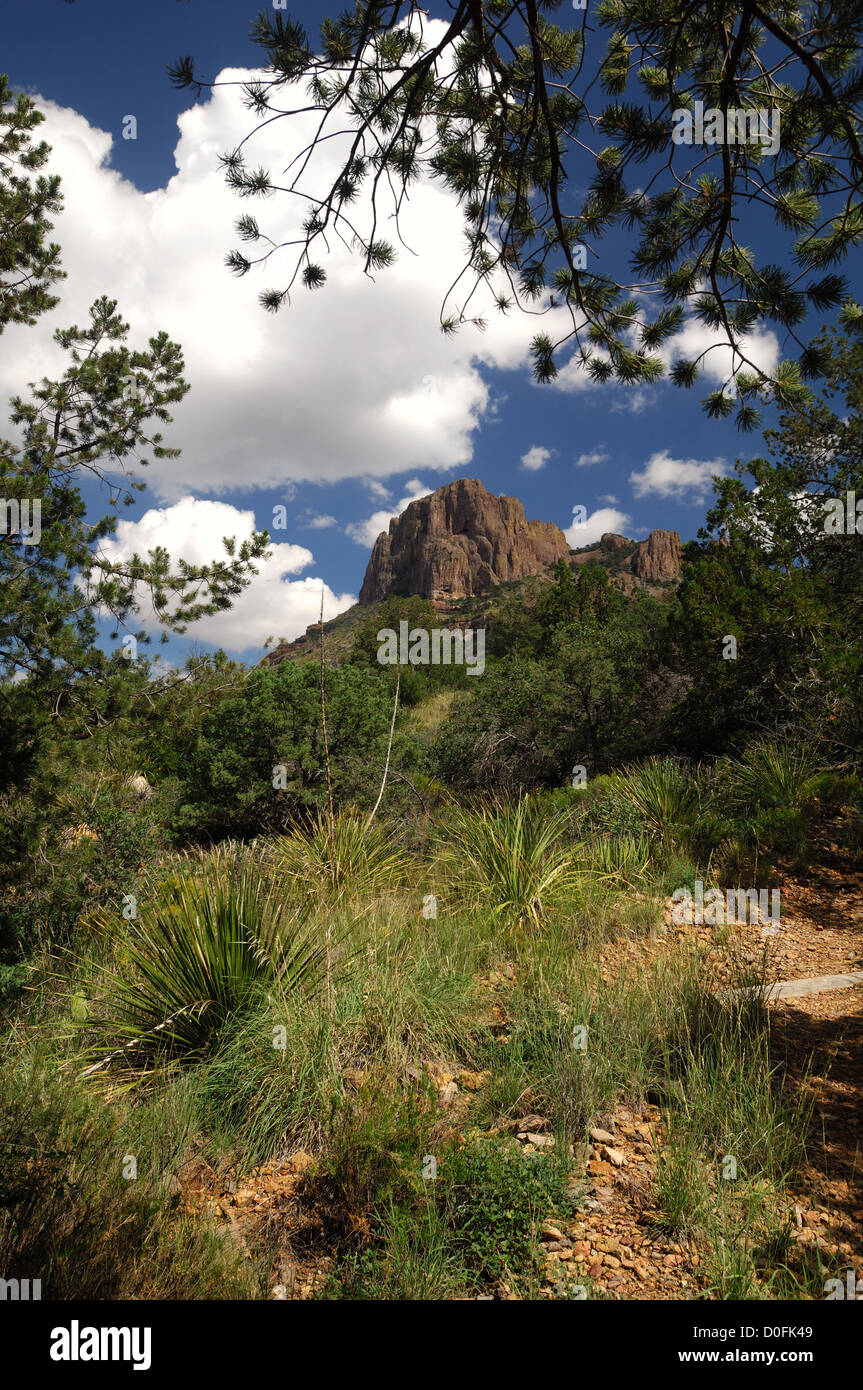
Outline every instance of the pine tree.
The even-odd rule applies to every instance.
[[[717,751],[742,744],[756,732],[786,732],[817,746],[838,765],[859,768],[863,749],[863,651],[859,639],[863,617],[863,505],[863,419],[863,320],[846,321],[841,332],[824,333],[812,344],[823,360],[824,388],[808,411],[784,411],[778,428],[764,432],[770,455],[737,464],[734,476],[715,480],[716,498],[697,540],[686,547],[678,620],[673,625],[683,668],[692,684],[680,711],[680,730],[690,746]]]
[[[68,367],[58,379],[31,383],[28,392],[12,398],[11,422],[19,429],[16,440],[0,440],[0,790],[29,771],[48,729],[62,723],[68,737],[88,737],[94,726],[119,716],[143,685],[132,677],[136,644],[150,641],[146,631],[131,626],[144,605],[151,606],[164,631],[182,632],[197,617],[227,609],[255,572],[255,561],[266,554],[267,532],[256,533],[239,543],[227,537],[224,558],[202,566],[172,559],[162,547],[124,561],[109,561],[100,544],[116,530],[119,513],[145,486],[137,474],[149,458],[174,458],[180,451],[166,446],[157,425],[171,422],[170,408],[188,392],[181,349],[162,331],[141,348],[128,347],[129,326],[116,311],[116,302],[102,296],[91,307],[89,324],[56,330],[53,338],[69,355]],[[46,245],[46,210],[59,207],[59,181],[53,177],[32,185],[7,170],[0,178],[0,246],[12,274],[4,283],[4,320],[31,323],[57,302],[46,287],[61,276],[58,247]],[[26,134],[42,117],[21,100],[9,117],[7,146],[26,167],[37,167],[49,157],[46,145],[28,150]],[[97,643],[97,615],[108,616],[134,641],[108,656]],[[104,516],[91,521],[81,490],[83,479],[103,485],[109,498]]]
[[[5,74],[0,74],[0,334],[10,322],[33,324],[40,313],[57,305],[57,298],[49,293],[49,287],[65,276],[59,265],[60,247],[45,240],[52,227],[48,217],[59,212],[62,202],[59,177],[32,173],[42,168],[48,159],[49,147],[45,142],[34,144],[30,135],[45,117],[23,93],[14,99]]]
[[[432,30],[421,0],[360,0],[350,11],[322,23],[319,44],[279,10],[258,15],[251,35],[267,56],[267,74],[243,85],[246,104],[267,126],[312,111],[320,118],[310,146],[288,151],[286,184],[248,162],[245,142],[222,157],[228,182],[245,199],[287,190],[307,207],[298,253],[283,283],[260,296],[265,309],[277,311],[298,284],[317,290],[327,278],[319,257],[335,234],[356,248],[369,275],[393,263],[396,247],[377,231],[392,216],[395,228],[413,183],[433,175],[457,196],[464,214],[468,262],[443,304],[440,328],[450,335],[466,320],[483,326],[483,311],[474,308],[480,284],[502,313],[517,305],[539,312],[564,305],[567,323],[556,335],[540,331],[532,342],[536,378],[553,380],[565,344],[596,381],[650,382],[668,370],[676,385],[695,383],[709,351],[731,348],[727,377],[703,402],[709,416],[735,415],[739,428],[750,431],[759,423],[758,399],[804,403],[821,363],[796,333],[808,310],[836,306],[847,299],[847,283],[837,269],[863,236],[860,57],[863,11],[856,0],[744,1],[606,0],[570,13],[561,0],[452,0],[444,33]],[[236,228],[248,251],[232,250],[227,265],[240,276],[280,252],[285,238],[265,236],[253,215],[244,214]],[[747,336],[763,323],[774,323],[799,350],[768,375],[747,355]],[[313,196],[315,158],[338,131],[352,135],[348,153],[325,195]],[[714,335],[712,345],[689,357],[677,352],[668,365],[661,354],[689,312]],[[204,89],[188,56],[169,69],[176,86]],[[620,253],[601,244],[613,231],[628,237],[631,278],[622,273]],[[761,259],[742,239],[757,230],[771,255]],[[285,88],[304,87],[296,106],[285,105]],[[593,20],[608,33],[602,50]],[[551,22],[558,10],[571,22]]]

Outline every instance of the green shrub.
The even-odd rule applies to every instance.
[[[327,1129],[326,1168],[357,1228],[390,1205],[412,1203],[424,1190],[423,1157],[428,1151],[437,1114],[428,1088],[411,1088],[404,1092],[386,1075],[371,1069],[357,1091],[334,1097]]]
[[[467,1271],[481,1284],[496,1283],[505,1279],[522,1283],[538,1273],[538,1229],[541,1222],[567,1207],[568,1164],[559,1155],[527,1154],[513,1140],[478,1140],[463,1148],[448,1151],[438,1169],[437,1203],[447,1230],[447,1243]]]
[[[832,811],[845,808],[856,809],[863,809],[863,783],[858,777],[831,772],[820,772],[811,779],[811,794],[819,800],[824,807]]]
[[[168,844],[162,826],[167,813],[163,796],[140,800],[120,773],[74,768],[65,770],[61,793],[50,798],[46,787],[39,784],[4,797],[0,810],[7,857],[0,862],[0,951],[12,957],[22,949],[68,943],[73,938],[81,916],[133,889],[141,866],[152,863]]]
[[[316,663],[282,662],[275,666],[255,667],[239,689],[207,714],[186,754],[181,802],[173,822],[177,834],[208,842],[229,835],[243,837],[282,832],[287,823],[327,805],[327,784],[321,720],[320,673]],[[389,689],[375,672],[355,665],[325,670],[328,751],[334,796],[339,805],[349,801],[372,806],[377,795],[386,755],[393,704]],[[393,744],[392,768],[413,766],[414,758],[426,758],[419,746],[402,731]]]

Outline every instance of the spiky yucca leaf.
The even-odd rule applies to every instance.
[[[404,882],[408,866],[404,855],[393,848],[385,830],[380,825],[370,825],[360,814],[347,812],[336,815],[331,825],[326,816],[321,815],[309,825],[297,823],[288,834],[270,841],[267,853],[268,861],[277,875],[285,875],[294,887],[333,902],[349,897],[376,897]]]
[[[327,951],[322,932],[312,920],[308,906],[290,910],[263,876],[252,854],[229,845],[211,852],[188,855],[185,867],[161,884],[130,926],[128,940],[121,945],[119,970],[108,974],[100,1018],[91,1021],[103,1049],[105,1044],[122,1047],[119,1062],[138,1067],[201,1056],[229,1019],[241,1011],[260,987],[286,991],[317,988],[325,975]],[[102,925],[116,933],[120,925],[103,916]]]
[[[803,805],[811,793],[817,768],[817,759],[812,749],[801,744],[785,743],[769,738],[750,745],[739,762],[723,759],[714,769],[714,793],[719,800],[727,799],[735,809],[782,808],[794,811]]]
[[[699,799],[697,776],[693,769],[672,758],[653,757],[629,767],[612,777],[613,791],[635,809],[650,834],[661,840],[674,840],[684,835],[693,815],[697,812]]]
[[[498,799],[470,808],[454,808],[448,815],[446,829],[440,835],[443,857],[465,890],[492,901],[492,913],[539,925],[548,907],[575,881],[572,854],[563,837],[570,820],[566,811],[546,813],[527,797],[518,800]]]
[[[644,836],[604,836],[580,845],[575,862],[589,876],[603,882],[619,882],[625,885],[640,882],[648,875],[651,862],[650,841]]]

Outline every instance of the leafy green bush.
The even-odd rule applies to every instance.
[[[573,763],[573,748],[579,746],[573,727],[571,694],[561,673],[538,661],[514,655],[488,667],[481,678],[471,679],[469,696],[457,702],[439,732],[433,749],[438,776],[458,789],[483,788],[503,793],[514,793],[526,788],[558,785]]]
[[[274,667],[254,667],[239,693],[224,700],[207,716],[188,751],[180,806],[173,823],[176,833],[203,840],[283,831],[288,822],[327,805],[327,789],[320,706],[320,672],[316,664],[284,661]],[[355,665],[325,671],[328,746],[334,795],[337,802],[351,801],[372,806],[376,798],[384,765],[393,706],[391,692],[372,671]],[[411,767],[415,758],[423,762],[425,755],[403,731],[394,742],[392,768]]]
[[[163,794],[140,799],[122,773],[74,765],[64,768],[59,780],[55,769],[50,780],[36,779],[22,790],[6,795],[0,808],[3,844],[9,855],[0,863],[0,951],[13,960],[21,949],[67,943],[73,938],[81,916],[127,892],[132,892],[141,866],[152,863],[168,846],[163,827],[168,807]]]
[[[439,1168],[437,1203],[447,1229],[447,1242],[465,1268],[481,1283],[495,1283],[507,1278],[522,1282],[537,1272],[538,1230],[540,1223],[567,1206],[568,1163],[557,1155],[527,1154],[512,1140],[482,1140],[448,1152]]]
[[[815,775],[811,781],[811,792],[829,811],[846,808],[863,810],[863,783],[860,778],[832,772],[823,772]]]
[[[529,1295],[541,1278],[539,1228],[542,1221],[573,1206],[567,1194],[568,1163],[558,1157],[524,1153],[514,1141],[480,1138],[465,1146],[435,1146],[439,1156],[436,1178],[426,1180],[422,1192],[410,1194],[403,1184],[400,1199],[396,1201],[392,1181],[392,1151],[389,1169],[381,1169],[381,1150],[376,1146],[375,1188],[380,1193],[383,1173],[387,1200],[378,1207],[371,1242],[360,1250],[348,1250],[331,1285],[330,1296],[349,1299],[442,1298],[475,1294],[477,1290],[495,1288],[504,1281]]]

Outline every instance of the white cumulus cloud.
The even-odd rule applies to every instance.
[[[416,478],[406,484],[407,491],[392,510],[379,510],[367,519],[349,524],[345,529],[347,534],[358,544],[371,549],[380,533],[387,530],[392,519],[402,513],[410,502],[430,494],[433,490]]]
[[[270,559],[257,561],[258,572],[227,611],[203,617],[189,626],[187,636],[239,653],[263,646],[268,637],[294,639],[319,618],[322,582],[318,577],[289,578],[314,565],[313,552],[295,544],[272,543]],[[202,564],[226,557],[221,539],[234,535],[239,542],[256,529],[254,513],[220,502],[187,497],[165,508],[151,508],[136,521],[120,519],[115,537],[101,541],[101,553],[110,561],[123,561],[136,553],[142,556],[157,546],[164,547],[175,561],[179,555],[191,564]],[[331,619],[357,601],[353,594],[336,594],[324,584],[324,617]],[[142,607],[141,626],[155,632],[160,625],[148,603]]]
[[[521,456],[521,464],[527,471],[538,471],[542,469],[552,456],[553,451],[541,446],[532,446],[525,454]]]
[[[664,343],[657,353],[667,365],[679,359],[693,361],[706,354],[699,363],[701,377],[720,385],[738,371],[751,370],[748,362],[742,361],[740,355],[735,356],[725,341],[722,330],[711,328],[690,317],[680,331]],[[740,340],[741,353],[757,367],[771,375],[779,360],[779,344],[776,335],[768,329],[757,327]]]
[[[576,520],[563,532],[571,548],[576,549],[598,542],[604,532],[615,532],[622,533],[631,523],[632,518],[627,514],[613,507],[605,507],[588,514],[583,523]]]
[[[757,327],[740,339],[740,353],[735,355],[726,342],[722,330],[706,326],[692,316],[684,321],[682,328],[654,352],[661,358],[667,369],[677,360],[697,361],[702,380],[711,385],[722,384],[739,371],[751,370],[750,363],[771,375],[779,360],[779,344],[776,335],[768,329]],[[606,390],[609,394],[610,408],[616,412],[640,413],[657,399],[655,392],[637,384],[629,385],[616,381],[596,382],[585,367],[580,354],[577,350],[561,367],[553,385],[559,390],[570,392]],[[593,353],[598,359],[608,361],[608,353],[600,349]],[[631,334],[633,345],[637,345],[636,336]]]
[[[678,459],[670,456],[667,450],[661,450],[651,455],[641,472],[633,471],[628,478],[638,499],[650,494],[696,504],[705,501],[711,493],[713,476],[726,474],[729,468],[722,458],[710,460]]]
[[[467,326],[450,340],[439,332],[440,297],[464,266],[463,217],[452,194],[428,181],[417,182],[405,207],[397,263],[372,279],[362,274],[362,263],[335,237],[325,263],[329,283],[317,292],[297,287],[291,304],[272,316],[257,303],[261,290],[284,287],[293,267],[290,249],[238,279],[225,269],[224,253],[237,244],[234,221],[250,207],[227,188],[217,155],[235,148],[256,124],[236,84],[255,76],[250,70],[225,69],[209,97],[179,115],[174,175],[164,187],[143,194],[111,167],[113,137],[72,110],[36,96],[47,118],[39,133],[52,147],[49,169],[61,175],[65,204],[54,228],[68,276],[60,287],[61,304],[34,326],[10,325],[4,335],[0,390],[8,397],[66,360],[51,339],[56,326],[86,322],[89,304],[102,293],[116,299],[137,346],[161,328],[182,345],[191,392],[176,408],[165,442],[183,449],[181,459],[151,462],[147,480],[157,500],[175,501],[189,493],[219,496],[236,489],[288,487],[291,482],[386,477],[410,468],[448,472],[471,461],[473,435],[491,402],[481,366],[519,367],[529,360],[530,325],[519,315],[490,314],[486,333]],[[270,123],[246,146],[250,167],[264,166],[279,175],[292,154],[312,138],[316,117],[310,114]],[[255,206],[262,230],[282,243],[296,237],[309,202],[280,194]],[[315,190],[327,189],[345,154],[347,136],[322,144],[315,165]]]

